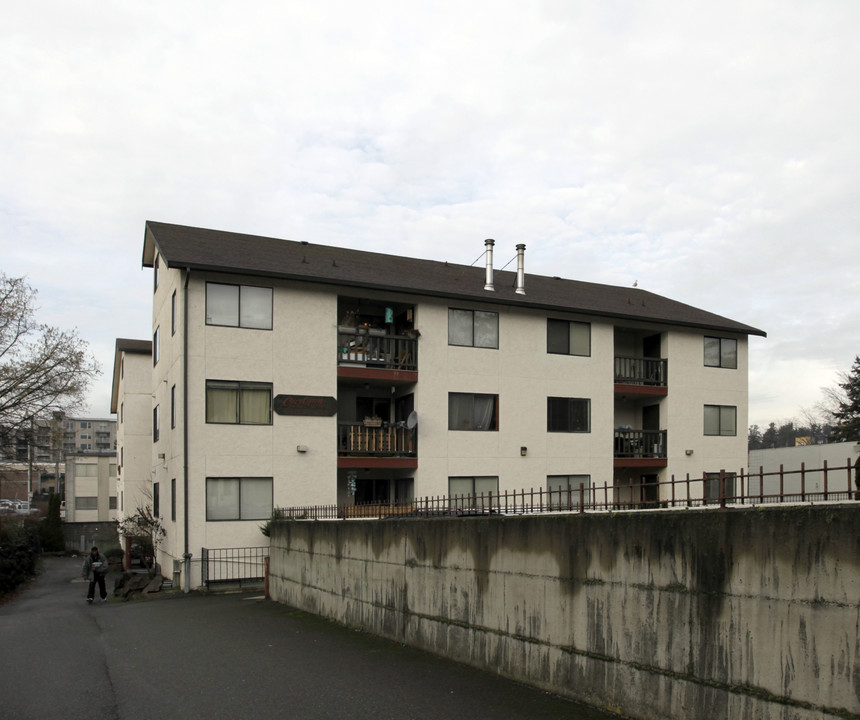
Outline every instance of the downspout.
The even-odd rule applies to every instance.
[[[190,277],[190,268],[186,268],[183,291],[183,383],[183,493],[184,537],[184,555],[183,592],[187,594],[190,590],[190,572],[192,555],[189,550],[188,456],[188,378],[189,374],[188,367],[188,339],[189,331],[188,319],[189,315],[188,308],[188,288]]]

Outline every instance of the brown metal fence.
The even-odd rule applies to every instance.
[[[669,481],[610,485],[606,482],[601,486],[594,484],[573,489],[547,490],[543,488],[456,496],[434,496],[383,503],[308,506],[276,508],[273,517],[281,519],[368,519],[486,515],[513,515],[567,512],[614,512],[646,509],[702,507],[725,508],[753,507],[770,504],[795,504],[860,501],[860,461],[853,466],[849,457],[844,466],[829,467],[826,460],[821,468],[807,469],[803,463],[798,470],[763,471],[731,473],[724,470],[693,479],[688,473],[682,480],[672,476]]]

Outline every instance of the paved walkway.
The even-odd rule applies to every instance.
[[[168,593],[158,600],[85,604],[86,585],[80,579],[80,559],[48,558],[44,562],[42,575],[12,601],[0,606],[0,717],[21,720],[135,720],[275,718],[306,719],[351,718],[362,720],[436,720],[443,718],[511,720],[552,718],[598,720],[617,716],[597,712],[537,690],[327,622],[251,594],[211,595]]]

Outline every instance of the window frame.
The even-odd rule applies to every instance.
[[[703,337],[703,362],[705,367],[709,367],[727,369],[738,369],[738,339],[719,336],[709,336],[707,335]],[[718,354],[718,358],[717,362],[708,362],[708,349],[709,341],[716,341],[718,344],[717,350]],[[730,364],[727,360],[732,358],[732,354],[724,349],[724,343],[727,345],[734,343],[734,355],[733,353],[734,364]]]
[[[705,437],[737,437],[737,406],[709,404],[704,404],[703,433]],[[733,411],[733,428],[731,432],[723,432],[723,412],[729,410]],[[709,422],[708,413],[709,409],[716,409],[717,413],[716,423],[718,430],[717,432],[708,432],[709,425],[713,425],[713,421]]]
[[[451,506],[456,509],[473,508],[478,509],[499,508],[499,476],[448,476],[448,499]],[[471,481],[471,491],[456,493],[452,491],[452,481]],[[494,490],[477,490],[478,481],[489,481],[494,484]],[[492,493],[492,505],[486,502],[488,493]],[[475,503],[469,502],[474,497]]]
[[[584,486],[584,500],[586,507],[591,501],[591,495],[592,487],[590,474],[555,474],[547,476],[546,486],[549,499],[549,507],[553,508],[570,507],[580,508],[580,496],[579,487]],[[552,479],[559,480],[564,479],[567,485],[566,489],[559,487],[554,489],[551,483]],[[553,493],[557,494],[557,502],[553,500]],[[565,497],[569,502],[564,502]]]
[[[555,396],[547,396],[547,433],[562,433],[587,434],[591,432],[591,398],[585,398],[563,397]],[[557,418],[553,412],[553,401],[566,401],[567,407],[567,429],[563,429],[556,427],[554,422]],[[580,429],[575,428],[574,417],[571,411],[574,403],[584,403],[585,415],[585,429]]]
[[[171,335],[175,335],[177,328],[177,292],[175,289],[172,294],[171,301]]]
[[[153,409],[153,413],[152,434],[153,443],[159,442],[160,438],[160,405],[155,405]]]
[[[704,505],[715,504],[719,504],[721,500],[719,483],[720,477],[720,472],[705,472],[703,476],[703,487],[702,500]],[[729,500],[734,500],[737,496],[737,473],[733,472],[726,472],[722,474],[726,480],[726,490],[725,497]]]
[[[269,286],[248,285],[248,284],[207,281],[205,289],[205,307],[204,312],[206,325],[217,327],[230,327],[253,330],[272,331],[274,322],[274,289]],[[269,292],[268,328],[255,325],[242,324],[242,299],[243,289],[258,290],[265,290]],[[236,324],[230,323],[217,322],[210,320],[210,288],[216,286],[237,288]]]
[[[219,477],[206,477],[206,504],[205,509],[207,522],[241,522],[265,520],[271,517],[273,506],[273,478],[269,476]],[[216,482],[221,483],[235,481],[237,485],[236,499],[238,503],[236,510],[236,517],[211,517],[212,505],[210,501],[210,486]],[[242,485],[249,482],[267,482],[269,491],[269,510],[259,515],[243,517],[242,502],[243,493]]]
[[[469,347],[487,349],[499,349],[499,339],[500,332],[499,315],[498,311],[479,310],[464,308],[448,307],[448,345],[455,347]],[[495,317],[495,345],[479,344],[475,344],[475,332],[476,326],[475,319],[477,313]],[[468,343],[456,342],[452,342],[452,313],[470,313],[472,318],[471,329],[471,341]]]
[[[547,353],[572,356],[577,357],[591,357],[592,342],[591,341],[591,323],[584,321],[577,321],[552,318],[547,318]],[[567,331],[566,335],[567,343],[567,349],[564,351],[556,349],[551,349],[550,344],[551,338],[550,333],[550,329],[553,324],[559,326],[563,324],[567,326]],[[573,352],[571,349],[571,331],[574,326],[584,326],[587,337],[587,351],[583,353],[579,352]]]
[[[207,379],[205,390],[205,424],[226,425],[269,426],[273,425],[273,383],[269,382],[222,380],[215,379]],[[235,386],[236,394],[236,420],[231,422],[216,420],[210,420],[210,398],[209,393],[215,384]],[[248,390],[259,390],[264,389],[269,391],[268,418],[266,422],[246,422],[242,420],[242,392]],[[220,389],[229,389],[225,386]]]
[[[499,429],[499,395],[491,393],[476,393],[448,392],[448,431],[471,432],[497,432]],[[493,407],[492,414],[488,427],[452,427],[452,400],[456,397],[471,397],[472,401],[472,411],[470,415],[472,419],[469,424],[474,425],[475,414],[474,405],[475,398],[493,398]]]

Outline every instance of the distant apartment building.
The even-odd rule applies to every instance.
[[[115,453],[116,447],[117,421],[109,418],[76,418],[66,417],[63,422],[63,452],[67,454],[72,453]]]
[[[67,455],[65,461],[65,484],[66,522],[80,523],[85,522],[102,522],[116,520],[117,514],[117,468],[115,456],[102,453],[76,453]]]

